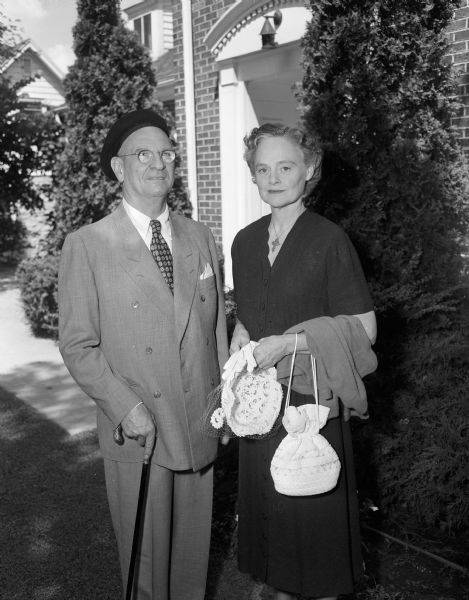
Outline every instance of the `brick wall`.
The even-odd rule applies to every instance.
[[[216,0],[209,2],[205,0],[194,0],[192,4],[192,21],[194,65],[196,132],[199,220],[210,227],[218,244],[222,241],[219,133],[218,87],[218,73],[214,59],[203,41],[207,33],[220,17],[235,0]],[[177,134],[182,156],[183,176],[187,182],[185,146],[186,137],[184,103],[184,77],[181,2],[174,2],[174,13],[175,87],[175,105]]]
[[[455,118],[453,122],[460,132],[460,143],[466,151],[469,151],[469,0],[461,0],[460,6],[455,12],[453,20],[447,31],[448,38],[451,44],[448,59],[451,63],[458,74],[459,92],[460,100],[462,107],[457,118]]]

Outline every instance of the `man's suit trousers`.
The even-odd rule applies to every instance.
[[[213,465],[199,471],[173,471],[151,463],[150,468],[140,553],[137,557],[133,600],[204,600],[211,531],[213,480]],[[107,492],[113,525],[117,540],[124,587],[126,587],[142,466],[141,463],[127,463],[104,460]]]

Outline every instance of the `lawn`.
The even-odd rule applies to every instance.
[[[115,600],[121,597],[117,554],[106,501],[103,470],[95,432],[71,437],[64,430],[0,387],[0,514],[1,518],[0,539],[0,597],[10,600]],[[364,552],[368,568],[367,575],[357,595],[358,600],[469,600],[469,580],[461,574],[429,558],[388,541],[364,529]],[[270,592],[236,570],[234,523],[236,491],[236,443],[231,443],[217,460],[212,547],[206,600],[268,600]]]
[[[0,516],[2,525],[0,529],[0,597],[10,600],[113,600],[120,598],[120,578],[116,548],[105,494],[103,466],[95,432],[71,437],[57,425],[45,418],[13,395],[0,388]],[[235,469],[236,459],[234,450],[226,450],[217,467],[219,482],[217,486],[211,560],[207,599],[237,600],[241,597],[248,597],[256,587],[249,579],[237,572],[233,551],[232,536],[236,480],[232,473]]]

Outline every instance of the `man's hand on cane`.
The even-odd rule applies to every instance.
[[[144,455],[144,462],[149,462],[156,439],[156,428],[151,414],[143,403],[139,403],[128,413],[121,423],[123,434],[130,439],[136,439],[141,446],[145,446]]]
[[[156,438],[156,428],[151,414],[141,401],[128,413],[117,428],[118,432],[117,437],[115,430],[114,435],[115,443],[122,444],[124,440],[124,436],[138,441],[140,445],[145,447],[138,496],[137,507],[132,544],[131,555],[128,574],[125,599],[131,600],[132,594],[135,570],[136,560],[140,537],[141,523],[145,508],[145,492],[147,485],[149,469],[149,464]]]

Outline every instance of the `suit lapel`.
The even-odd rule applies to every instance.
[[[198,276],[199,254],[197,246],[191,243],[190,234],[185,225],[185,219],[181,217],[170,217],[173,236],[172,241],[173,268],[174,274],[174,298],[175,320],[177,338],[180,343],[185,331],[194,297]]]
[[[168,317],[173,318],[173,297],[154,259],[137,231],[130,220],[121,203],[113,214],[114,222],[116,226],[118,235],[118,243],[120,247],[120,261],[122,266],[158,309]]]

